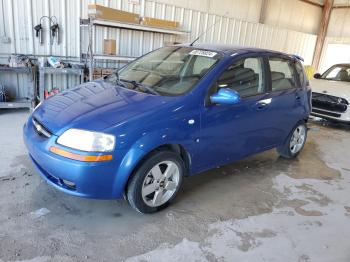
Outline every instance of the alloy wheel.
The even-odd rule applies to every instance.
[[[179,185],[180,177],[180,168],[175,162],[171,161],[162,161],[154,166],[147,174],[143,182],[142,187],[142,196],[143,200],[148,206],[152,207],[156,207],[160,206],[169,201],[176,191]]]
[[[290,149],[293,154],[295,154],[299,152],[302,148],[304,144],[306,136],[306,127],[303,125],[299,125],[294,131],[290,141]]]

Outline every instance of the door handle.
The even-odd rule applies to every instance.
[[[301,100],[301,97],[297,95],[296,96],[296,100],[299,101]]]
[[[266,99],[264,99],[259,101],[255,104],[255,108],[258,110],[262,110],[264,109],[271,103],[272,99],[270,98]]]

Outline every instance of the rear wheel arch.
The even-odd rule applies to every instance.
[[[307,138],[307,122],[305,119],[301,119],[303,120],[298,121],[293,128],[285,140],[283,144],[276,148],[279,155],[283,157],[284,158],[293,158],[297,156],[300,153],[304,146],[306,142]],[[290,146],[290,141],[292,136],[294,132],[298,126],[303,126],[305,131],[304,137],[303,139],[303,143],[300,149],[295,153],[292,152]]]

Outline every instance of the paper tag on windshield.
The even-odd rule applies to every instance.
[[[189,53],[191,55],[203,56],[207,57],[211,57],[211,58],[215,56],[218,53],[204,50],[194,50]]]

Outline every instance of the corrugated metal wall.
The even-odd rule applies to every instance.
[[[219,0],[221,1],[213,0],[175,0],[156,0],[156,2],[169,4],[174,5],[188,9],[196,10],[202,12],[207,13],[207,12],[219,15],[232,17],[246,21],[251,22],[259,22],[261,5],[262,5],[262,0]]]
[[[265,18],[264,23],[292,30],[308,33],[316,34],[318,33],[320,21],[322,13],[322,8],[303,2],[299,1],[281,0],[268,0],[266,6],[267,10]]]
[[[141,5],[130,4],[128,0],[105,1],[53,0],[4,0],[4,16],[6,34],[11,38],[11,44],[0,44],[0,53],[22,53],[39,55],[54,55],[79,57],[80,49],[79,17],[87,18],[87,3],[96,3],[106,5],[124,10],[141,13]],[[274,49],[289,52],[295,52],[308,57],[308,51],[313,49],[314,35],[300,33],[272,26],[244,21],[236,19],[174,6],[149,1],[145,1],[143,13],[148,16],[180,21],[185,30],[191,31],[190,38],[192,39],[215,21],[220,21],[211,31],[199,41],[204,42],[220,42],[254,46]],[[155,33],[150,33],[116,29],[98,28],[96,38],[96,44],[97,52],[102,52],[102,46],[103,38],[117,38],[120,54],[131,56],[138,56],[162,45],[164,41],[179,40],[188,40],[186,39],[177,39],[173,36]],[[33,26],[39,23],[39,18],[44,15],[56,16],[61,27],[61,43],[51,45],[48,40],[49,31],[45,30],[46,41],[44,45],[40,45],[34,34]],[[48,27],[48,20],[44,18],[44,28]],[[86,44],[86,34],[83,33],[82,42]],[[1,27],[1,35],[5,35]],[[271,37],[275,41],[270,41]],[[282,36],[277,38],[273,36]]]
[[[0,29],[0,36],[7,35],[12,41],[8,44],[0,43],[0,54],[5,57],[10,53],[20,53],[31,54],[39,56],[46,55],[66,56],[70,59],[78,59],[81,52],[87,52],[87,28],[83,28],[80,33],[79,18],[87,18],[87,9],[88,3],[96,3],[153,17],[179,21],[185,30],[190,31],[189,37],[185,38],[164,34],[98,27],[96,31],[96,53],[102,53],[103,38],[112,38],[117,40],[119,54],[129,56],[139,56],[161,46],[168,41],[180,41],[187,42],[195,37],[201,32],[217,21],[216,26],[200,39],[199,42],[224,43],[265,48],[298,54],[304,57],[307,64],[311,62],[316,39],[316,35],[279,28],[275,26],[244,21],[239,19],[157,2],[145,0],[140,0],[140,5],[131,4],[128,0],[117,0],[113,1],[103,0],[90,1],[85,0],[3,0],[4,6],[0,13],[4,13],[4,22]],[[41,46],[34,34],[33,26],[39,23],[39,19],[44,15],[57,17],[60,27],[61,40],[59,45],[49,43],[49,31],[45,30],[45,44]],[[22,77],[8,76],[1,76],[0,80],[7,85],[23,85]],[[66,87],[65,77],[56,77],[52,79],[48,78],[47,85],[55,87]],[[48,28],[48,19],[43,20],[44,28]],[[72,77],[69,84],[73,84],[76,78]],[[26,92],[19,89],[18,93],[22,95]],[[260,11],[260,5],[255,7]],[[248,1],[251,6],[253,1]],[[249,13],[254,14],[253,10]]]
[[[335,37],[339,38],[344,37],[350,37],[350,8],[347,8],[339,9],[336,8],[332,10],[332,14],[330,20],[327,33],[328,37]],[[350,1],[348,1],[348,5],[350,5]]]

